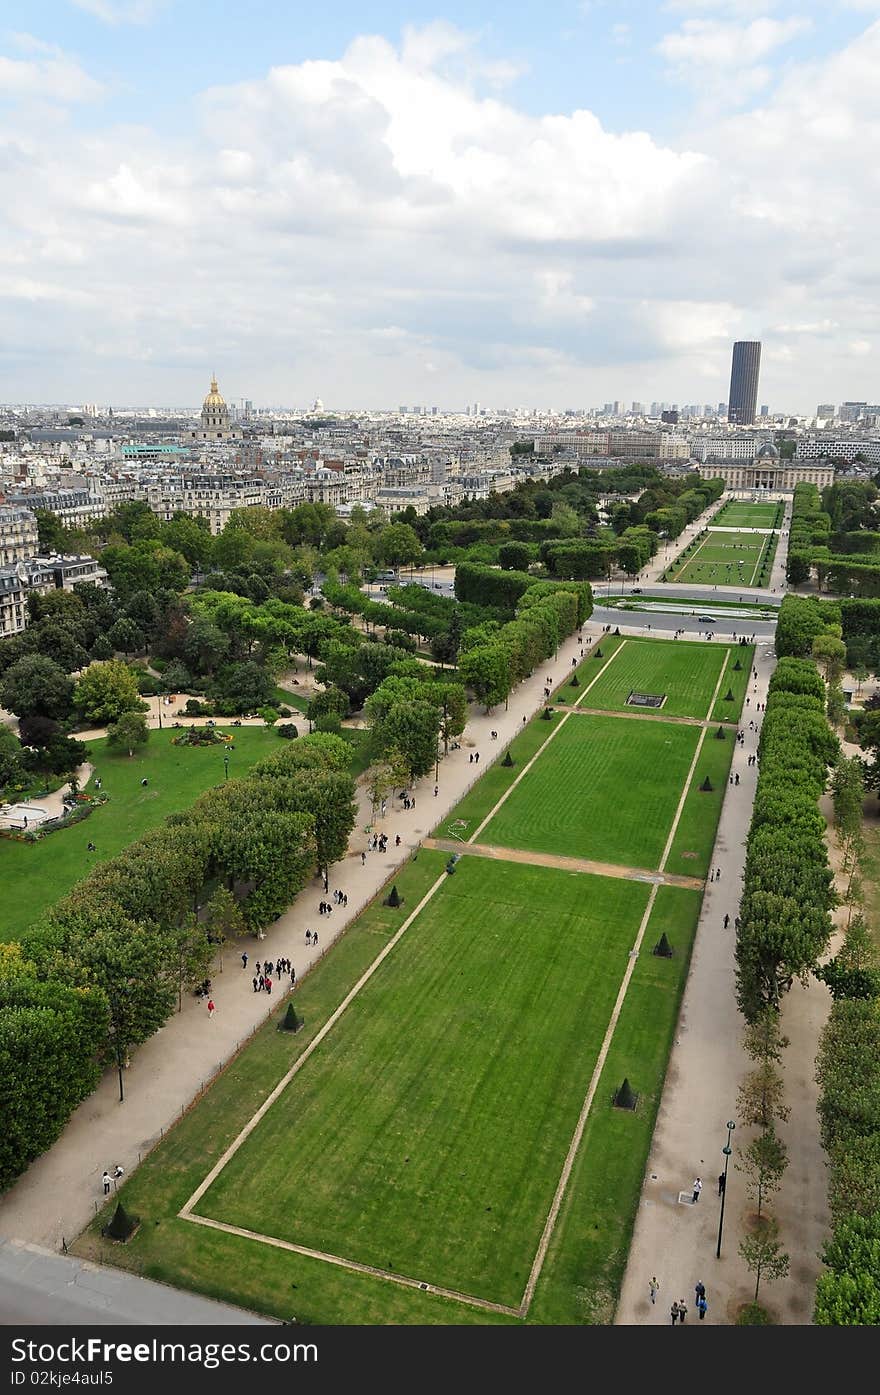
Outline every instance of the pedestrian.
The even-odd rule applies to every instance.
[[[701,1179],[698,1175],[693,1182],[693,1194],[692,1198],[693,1204],[697,1204],[702,1188],[702,1183]]]
[[[346,909],[347,908],[348,902],[348,898],[347,893],[343,895],[343,905]]]
[[[726,913],[723,920],[723,928],[726,930],[729,926],[730,919],[729,914]]]
[[[479,752],[475,752],[474,755],[474,759],[475,763],[478,763],[480,758]]]
[[[439,786],[435,783],[434,790],[434,797],[437,797],[439,794]]]
[[[111,1185],[111,1178],[109,1172],[105,1169],[103,1173],[102,1179],[104,1195],[106,1196],[110,1193]]]
[[[714,870],[713,868],[710,873],[710,883],[714,883],[715,879],[715,875]]]
[[[123,1175],[124,1171],[123,1166],[117,1163],[114,1168],[113,1175],[113,1180],[117,1180]]]
[[[361,858],[362,866],[364,866],[366,862],[366,853],[362,849],[361,854]]]
[[[255,965],[255,970],[258,976],[262,974],[262,969],[261,962],[257,961]]]
[[[716,881],[720,881],[721,875],[721,871],[720,867],[715,870],[715,877]]]
[[[679,1315],[679,1305],[677,1301],[673,1301],[670,1312],[671,1312],[671,1317],[672,1325],[676,1325]]]
[[[695,1303],[699,1303],[699,1300],[705,1296],[705,1286],[700,1280],[695,1285]]]
[[[246,951],[242,953],[241,958],[243,970],[247,968],[248,960],[248,954]]]
[[[291,985],[294,986],[296,979],[296,974],[295,967],[290,964],[290,969]]]
[[[305,934],[305,942],[307,946],[311,944],[311,931],[307,927]]]
[[[416,806],[416,801],[414,796],[410,798],[409,806],[411,810],[414,810]],[[478,752],[475,756],[475,761],[479,761],[479,755]]]
[[[681,1324],[684,1324],[688,1309],[684,1299],[682,1297],[679,1301],[679,1320]]]
[[[271,977],[265,977],[265,988],[268,994],[271,994],[272,985],[272,981]],[[210,1008],[214,1005],[209,1005]]]
[[[386,807],[387,809],[386,801],[383,799],[381,802],[381,817],[384,818],[386,814]]]
[[[527,720],[527,718],[524,714],[522,717],[522,724],[525,725]]]
[[[738,773],[736,773],[734,779],[734,783],[736,787],[737,785],[738,787],[740,778]]]
[[[398,833],[395,838],[395,847],[399,847],[401,843],[401,838]]]
[[[264,978],[262,974],[260,974],[258,982],[258,990],[263,992],[264,986],[264,982],[265,982]]]
[[[148,779],[146,778],[142,778],[141,782],[140,782],[142,787],[146,787],[148,784]]]
[[[313,946],[317,946],[318,940],[318,933],[314,931],[312,939]]]
[[[704,1320],[708,1305],[704,1295],[698,1299],[696,1304],[700,1320]]]
[[[659,1290],[659,1283],[656,1276],[652,1276],[649,1285],[650,1300],[652,1304],[655,1304],[656,1299],[656,1295]]]
[[[729,776],[729,785],[733,785],[733,775],[732,772]]]
[[[718,1174],[718,1196],[720,1197],[724,1195],[726,1184],[726,1177],[724,1171]]]
[[[254,976],[252,981],[253,983],[253,991],[256,993],[258,990],[258,981],[256,976]]]
[[[212,999],[209,998],[207,1006],[209,1018],[213,1016],[215,1009],[215,1005]]]
[[[474,758],[473,753],[472,751],[470,754],[469,752],[469,763],[473,763]]]

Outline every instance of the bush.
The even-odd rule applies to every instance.
[[[284,718],[290,718],[292,715],[291,709],[283,705],[279,707],[278,712],[279,717]]]
[[[317,718],[314,723],[314,729],[318,732],[334,734],[338,734],[341,730],[341,719],[337,713],[325,713]]]
[[[283,739],[288,740],[296,739],[298,736],[298,728],[293,724],[289,723],[285,723],[275,727],[277,735]]]
[[[738,1313],[735,1325],[773,1325],[771,1316],[762,1305],[756,1302],[752,1302],[743,1306]]]

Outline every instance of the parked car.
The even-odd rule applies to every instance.
[[[713,624],[717,623],[715,617],[703,615],[697,617],[700,623]]]

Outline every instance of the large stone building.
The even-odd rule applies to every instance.
[[[200,426],[189,433],[192,440],[210,442],[228,442],[241,440],[242,432],[230,422],[228,406],[219,391],[216,377],[212,377],[211,386],[202,406]]]
[[[765,442],[758,450],[752,461],[720,461],[711,465],[711,476],[723,478],[727,490],[779,492],[793,492],[796,484],[806,482],[814,484],[820,489],[834,483],[834,466],[825,462],[805,462],[801,460],[781,460],[777,449],[771,442]]]
[[[34,512],[23,506],[0,503],[0,566],[9,566],[35,556],[38,550],[38,528]]]

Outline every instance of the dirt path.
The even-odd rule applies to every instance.
[[[604,717],[619,717],[623,719],[657,721],[703,727],[709,724],[703,719],[681,716],[664,715],[662,711],[604,709],[557,703],[553,705],[556,711]]]
[[[485,844],[462,843],[454,839],[430,837],[423,841],[423,847],[453,853],[463,853],[489,859],[531,864],[566,871],[575,871],[619,879],[638,880],[656,884],[702,890],[705,882],[701,879],[599,861]]]

